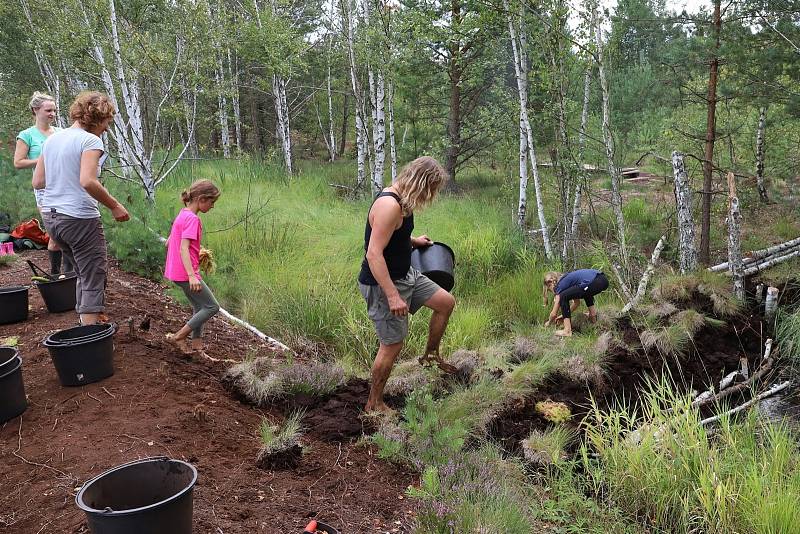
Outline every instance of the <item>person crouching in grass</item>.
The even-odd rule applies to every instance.
[[[167,340],[185,354],[202,353],[203,345],[202,339],[203,325],[221,309],[214,296],[199,274],[200,256],[200,245],[202,234],[202,224],[198,213],[206,213],[212,209],[221,192],[210,180],[200,180],[193,183],[189,189],[182,192],[181,199],[185,206],[179,213],[173,223],[168,241],[164,276],[181,288],[192,306],[194,314],[178,332],[166,335]],[[186,339],[191,333],[192,347],[187,346]]]
[[[588,316],[591,322],[596,322],[597,314],[594,303],[594,296],[608,288],[609,283],[603,272],[593,269],[581,269],[562,275],[556,272],[549,272],[545,274],[543,284],[543,304],[547,306],[547,293],[551,291],[554,295],[553,307],[545,324],[545,327],[563,320],[563,329],[556,331],[556,335],[564,337],[572,336],[571,313],[580,305],[580,299],[584,300],[588,308]],[[557,315],[560,307],[561,314]]]
[[[425,306],[433,310],[430,322],[425,356],[419,359],[421,363],[434,360],[445,370],[447,366],[438,355],[440,342],[455,304],[453,296],[411,266],[412,248],[430,246],[433,242],[425,235],[413,237],[414,213],[431,203],[447,180],[447,173],[437,161],[430,157],[420,157],[402,169],[395,183],[377,195],[369,211],[365,229],[364,246],[366,252],[358,279],[361,293],[367,303],[368,315],[373,322],[380,344],[372,370],[372,383],[365,411],[392,414],[391,410],[384,402],[383,391],[394,364],[408,334],[408,315]]]

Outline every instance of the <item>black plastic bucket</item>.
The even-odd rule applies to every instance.
[[[116,331],[116,324],[79,326],[60,331],[47,336],[43,341],[43,345],[48,348],[52,360],[57,372],[61,384],[65,386],[80,386],[101,380],[114,374],[113,361],[113,336]]]
[[[34,282],[40,293],[44,301],[47,308],[50,313],[58,313],[76,309],[76,292],[77,274],[71,273],[62,278],[47,282]]]
[[[451,248],[447,245],[440,242],[435,242],[431,246],[414,249],[411,256],[411,266],[421,272],[444,289],[449,292],[453,289],[455,281],[454,278],[455,256]]]
[[[317,530],[325,532],[329,534],[339,534],[339,531],[333,527],[324,523],[318,521],[317,526]]]
[[[28,318],[28,313],[29,295],[27,286],[6,286],[0,288],[0,324],[7,324],[24,321]]]
[[[192,534],[193,488],[197,479],[197,470],[191,464],[178,460],[160,457],[139,460],[118,466],[86,482],[76,496],[76,503],[86,514],[89,528],[92,534]]]
[[[22,363],[18,350],[14,347],[0,346],[0,425],[22,414],[28,407],[24,386],[21,367]]]

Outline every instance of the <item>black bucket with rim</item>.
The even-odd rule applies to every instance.
[[[0,346],[0,425],[22,414],[28,407],[24,386],[21,367],[22,361],[17,348],[8,346]]]
[[[84,484],[76,497],[76,503],[85,513],[91,534],[192,534],[193,488],[197,479],[197,470],[190,463],[164,457],[157,457],[138,460],[112,468]]]
[[[453,250],[446,244],[439,242],[434,242],[432,245],[414,249],[411,256],[411,265],[444,289],[449,292],[453,289],[455,282],[454,276],[455,260],[455,256]]]
[[[6,286],[0,288],[0,324],[7,324],[19,322],[27,320],[29,311],[29,286]]]
[[[116,325],[111,323],[75,327],[59,331],[49,335],[44,339],[43,344],[48,349],[59,378],[60,383],[65,386],[80,386],[101,380],[114,374],[113,361],[113,354],[114,350],[113,337],[116,331]]]
[[[35,281],[34,283],[38,289],[47,308],[50,313],[59,313],[76,309],[76,293],[77,275],[74,273],[69,273],[60,278],[48,282],[40,281]]]

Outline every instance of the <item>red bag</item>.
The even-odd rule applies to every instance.
[[[43,246],[47,246],[49,241],[49,237],[45,230],[41,226],[39,222],[35,217],[33,219],[19,224],[11,233],[11,237],[18,239],[29,239],[35,243]]]

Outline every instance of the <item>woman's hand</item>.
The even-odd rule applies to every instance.
[[[200,292],[202,288],[201,284],[198,278],[193,274],[189,276],[189,286],[191,291],[196,292]]]

